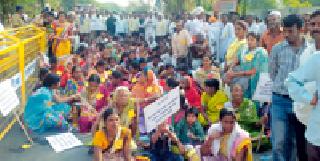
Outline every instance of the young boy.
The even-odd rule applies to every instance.
[[[197,109],[193,107],[194,108],[187,109],[185,114],[185,118],[178,122],[178,123],[175,128],[175,133],[176,131],[177,136],[182,143],[183,144],[189,144],[193,145],[200,144],[204,139],[204,132],[202,127],[199,121],[198,120],[198,111]]]

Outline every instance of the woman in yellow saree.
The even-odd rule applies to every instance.
[[[66,16],[64,12],[59,12],[59,18],[58,20],[53,22],[52,25],[52,27],[54,31],[54,39],[52,48],[53,52],[57,58],[63,58],[66,56],[70,55],[71,51],[71,42],[70,37],[72,33],[72,24],[66,21]]]
[[[103,118],[105,126],[104,129],[100,130],[99,131],[95,133],[93,140],[94,150],[94,160],[97,161],[131,161],[131,149],[130,145],[131,141],[131,131],[128,129],[120,125],[119,115],[115,111],[113,108],[109,108],[103,112]]]

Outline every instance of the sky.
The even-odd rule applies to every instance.
[[[97,2],[102,3],[114,3],[122,7],[127,7],[129,5],[129,1],[138,1],[136,0],[96,0]],[[148,0],[144,0],[144,2],[148,2]]]

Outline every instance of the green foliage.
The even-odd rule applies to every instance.
[[[320,0],[309,0],[310,3],[314,6],[320,6]]]
[[[98,8],[110,11],[122,11],[122,8],[120,7],[116,4],[112,3],[104,4],[98,4],[100,3],[96,4],[96,5]]]
[[[307,0],[303,0],[305,1],[299,0],[283,0],[285,6],[287,6],[293,8],[299,8],[306,7],[310,7],[313,5]]]

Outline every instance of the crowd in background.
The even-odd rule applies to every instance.
[[[72,12],[55,14],[50,11],[45,11],[32,22],[47,29],[49,47],[48,52],[49,61],[40,69],[39,80],[33,95],[29,97],[24,114],[24,121],[32,131],[43,132],[54,129],[85,133],[92,133],[92,147],[88,153],[94,152],[94,159],[98,161],[105,160],[130,160],[134,158],[144,160],[144,156],[156,161],[171,160],[234,160],[240,161],[253,160],[252,151],[260,148],[265,150],[272,148],[273,161],[315,161],[320,160],[319,121],[319,107],[317,103],[320,77],[317,71],[320,59],[317,52],[320,48],[320,10],[312,14],[298,15],[294,14],[283,17],[279,11],[271,11],[263,21],[252,15],[240,16],[236,13],[207,15],[202,12],[197,14],[165,15],[158,13],[116,13],[106,12],[96,13]],[[178,86],[180,90],[180,109],[150,133],[146,132],[143,109],[156,100]],[[268,77],[273,81],[271,101],[255,99],[258,83]],[[305,82],[316,82],[308,90],[304,89]],[[17,27],[23,23],[21,17],[17,16]],[[22,8],[16,8],[19,13]]]

